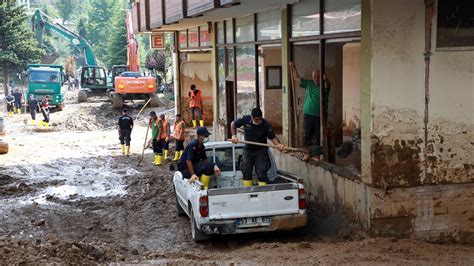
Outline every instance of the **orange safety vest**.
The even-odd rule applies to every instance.
[[[196,93],[192,90],[191,89],[189,93],[190,97],[189,107],[199,107],[202,111],[202,100],[201,91],[199,90],[195,90],[198,92]]]
[[[185,140],[185,125],[184,121],[179,121],[181,122],[175,123],[174,134],[174,136],[176,140]],[[182,127],[183,125],[184,127],[184,128]]]
[[[164,121],[160,119],[162,126],[161,130],[160,139],[164,139],[168,137],[169,135],[169,125],[167,121],[165,119]]]

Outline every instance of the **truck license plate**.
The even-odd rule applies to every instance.
[[[272,220],[272,217],[268,216],[264,216],[260,217],[255,217],[241,218],[237,220],[237,226],[241,228],[244,227],[266,226],[270,225]]]

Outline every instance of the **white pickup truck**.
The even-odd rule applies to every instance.
[[[269,184],[261,187],[257,186],[247,187],[242,187],[242,174],[239,167],[243,152],[244,145],[227,142],[211,142],[205,144],[208,159],[214,161],[221,170],[221,176],[212,178],[207,191],[201,182],[190,183],[188,179],[184,179],[179,171],[175,172],[173,179],[176,197],[176,207],[178,216],[188,215],[191,221],[192,238],[196,241],[207,240],[212,234],[232,234],[256,232],[266,232],[280,230],[288,230],[305,226],[307,222],[305,195],[302,178],[277,170],[273,155],[269,149],[271,167],[268,172]]]

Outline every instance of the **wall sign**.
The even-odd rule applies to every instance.
[[[150,40],[151,44],[150,45],[152,49],[157,49],[164,50],[165,48],[165,42],[164,33],[155,33],[151,35],[150,36]]]

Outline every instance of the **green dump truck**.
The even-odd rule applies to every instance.
[[[26,99],[29,99],[30,95],[34,95],[34,96],[39,102],[45,97],[49,97],[49,103],[51,107],[56,107],[60,111],[64,108],[64,95],[62,90],[62,86],[64,82],[63,66],[59,65],[33,64],[28,64],[28,90],[26,95]]]

